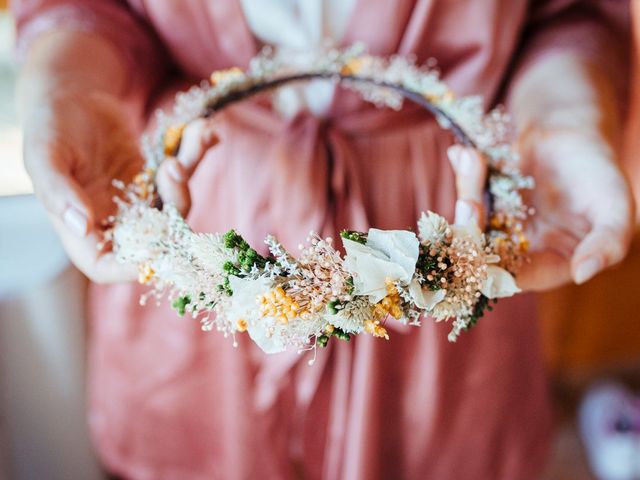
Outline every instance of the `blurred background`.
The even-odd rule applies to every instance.
[[[47,221],[46,214],[31,194],[31,184],[21,162],[21,137],[15,105],[16,68],[12,60],[14,27],[5,2],[0,0],[0,479],[105,479],[93,454],[86,426],[84,402],[84,303],[85,280],[70,264]],[[586,392],[603,381],[614,382],[633,396],[640,382],[640,236],[623,264],[581,287],[569,287],[541,296],[541,329],[544,340],[545,357],[556,408],[557,432],[544,479],[593,479],[578,426],[580,406]],[[627,148],[627,166],[637,192],[640,184],[640,162],[633,160],[640,155],[640,115],[635,113],[639,101],[632,101]]]

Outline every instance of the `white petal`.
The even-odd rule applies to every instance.
[[[359,321],[354,318],[348,318],[345,316],[338,314],[334,315],[326,315],[325,317],[326,321],[335,327],[339,328],[347,333],[353,333],[357,334],[362,332],[364,329],[364,323]]]
[[[445,218],[429,210],[427,213],[423,212],[418,222],[418,229],[420,240],[426,242],[433,243],[442,239],[445,231],[449,226]]]
[[[261,278],[254,280],[245,279],[233,276],[229,276],[230,286],[234,294],[231,297],[229,306],[225,310],[225,319],[233,325],[239,320],[245,320],[249,326],[259,316],[257,300],[258,296],[268,291],[271,286],[268,279]]]
[[[488,276],[480,289],[482,294],[489,298],[496,298],[509,297],[521,291],[517,286],[514,277],[509,272],[502,268],[490,264],[487,268]]]
[[[225,311],[226,320],[235,325],[237,321],[241,319],[247,322],[247,330],[251,339],[266,353],[276,353],[287,350],[279,330],[284,327],[277,324],[273,319],[260,317],[257,300],[260,295],[268,291],[272,286],[268,278],[246,279],[233,276],[229,276],[230,287],[233,291],[230,306]],[[273,328],[273,334],[269,334],[271,328]]]
[[[269,330],[270,322],[266,319],[258,319],[258,320],[249,324],[247,330],[251,339],[267,354],[279,353],[286,350],[286,346],[281,335],[278,327],[274,327],[273,333],[269,336]]]
[[[446,294],[446,290],[442,289],[433,291],[428,289],[423,289],[417,281],[413,280],[409,286],[409,292],[416,306],[421,309],[430,310],[437,304],[445,298]]]
[[[396,278],[404,283],[408,283],[414,275],[419,253],[419,240],[413,232],[402,230],[391,230],[387,231],[376,229],[370,229],[368,233],[366,245],[385,254],[389,261],[402,267],[404,271],[404,276]]]
[[[368,295],[371,301],[375,303],[379,301],[386,296],[386,283],[387,279],[395,280],[405,277],[405,270],[399,265],[386,260],[385,255],[365,245],[347,239],[343,239],[343,244],[346,250],[345,263],[345,268],[354,276],[354,293],[357,295]]]
[[[474,222],[469,224],[461,225],[456,224],[451,226],[453,233],[454,237],[462,238],[467,239],[473,242],[480,250],[484,248],[484,241],[482,232]]]

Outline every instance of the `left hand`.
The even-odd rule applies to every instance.
[[[634,205],[628,182],[618,165],[615,151],[600,135],[570,128],[539,129],[526,132],[521,138],[519,144],[523,159],[523,170],[534,177],[536,184],[526,201],[536,210],[529,224],[528,234],[531,242],[530,261],[518,275],[518,283],[523,289],[546,290],[573,281],[578,284],[584,283],[603,270],[620,262],[627,253],[633,233]]]
[[[621,261],[629,248],[633,230],[634,206],[627,180],[617,165],[615,155],[608,143],[596,136],[590,136],[582,131],[554,129],[546,132],[536,131],[522,137],[520,141],[524,172],[533,176],[536,184],[525,201],[536,210],[528,225],[527,233],[531,242],[530,259],[517,274],[518,285],[524,290],[543,290],[557,287],[572,281],[579,284],[585,282],[601,271]],[[455,173],[458,198],[456,206],[456,224],[483,219],[482,192],[486,175],[486,161],[476,151],[453,146],[448,152]]]

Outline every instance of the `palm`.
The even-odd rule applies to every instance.
[[[131,128],[118,101],[111,97],[100,94],[74,94],[58,92],[48,98],[25,118],[25,165],[31,175],[35,192],[49,211],[51,220],[59,235],[72,261],[91,278],[97,281],[111,281],[133,278],[135,272],[118,264],[109,252],[99,248],[102,238],[103,221],[116,210],[113,198],[117,191],[112,184],[113,178],[128,182],[141,167],[141,159]]]
[[[618,226],[630,225],[630,199],[626,182],[614,162],[614,154],[605,142],[580,132],[554,132],[539,136],[523,149],[525,168],[536,180],[536,188],[531,192],[529,201],[536,211],[530,226],[532,260],[523,273],[523,281],[528,288],[539,289],[551,288],[565,283],[576,276],[578,265],[586,257],[599,259],[603,265],[613,263],[620,259],[625,249],[628,233]]]
[[[112,197],[118,193],[111,183],[115,178],[126,182],[130,181],[135,173],[140,171],[141,159],[137,145],[120,107],[115,100],[105,97],[88,97],[77,98],[72,105],[57,110],[63,112],[53,130],[54,141],[60,145],[59,153],[52,160],[61,163],[60,168],[68,168],[71,175],[86,196],[88,203],[92,208],[96,225],[100,225],[101,221],[114,212],[115,205]]]

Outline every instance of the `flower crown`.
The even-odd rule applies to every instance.
[[[128,185],[115,182],[124,193],[106,235],[119,261],[139,265],[140,282],[152,287],[141,299],[141,305],[152,295],[158,303],[165,294],[181,316],[186,312],[201,319],[203,330],[216,329],[235,338],[245,331],[261,349],[270,354],[292,348],[307,350],[326,346],[331,338],[349,340],[353,335],[368,334],[388,340],[386,321],[397,321],[417,326],[424,314],[438,321],[453,319],[449,340],[454,342],[461,331],[471,328],[496,299],[519,292],[513,277],[526,256],[527,244],[522,225],[530,213],[519,192],[534,185],[532,179],[521,175],[517,167],[519,157],[508,142],[510,134],[509,118],[496,109],[485,116],[480,97],[455,97],[433,68],[416,66],[411,59],[396,57],[385,59],[366,54],[360,47],[353,47],[304,58],[294,64],[267,50],[252,60],[246,72],[235,68],[212,73],[210,82],[178,95],[171,115],[159,113],[157,130],[142,143],[147,167]],[[485,233],[472,225],[451,225],[442,217],[432,212],[423,213],[417,224],[417,233],[401,230],[386,231],[372,228],[367,232],[343,231],[340,236],[346,254],[342,256],[331,241],[312,233],[296,258],[271,236],[266,237],[267,255],[260,254],[234,229],[224,234],[194,233],[171,204],[162,206],[155,189],[155,173],[162,160],[177,153],[183,129],[191,121],[213,115],[227,105],[290,82],[320,78],[330,79],[360,93],[366,101],[399,110],[405,97],[433,113],[443,129],[451,130],[459,143],[476,149],[488,158],[489,216]]]

